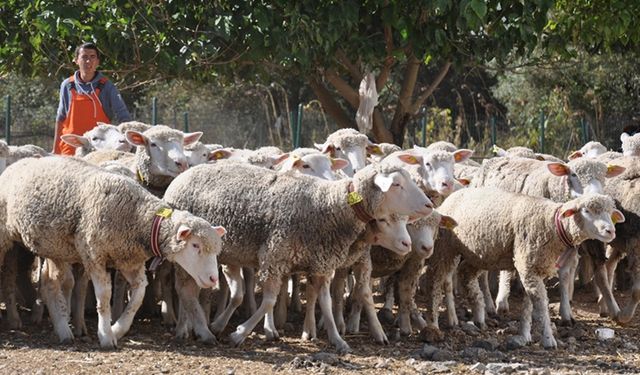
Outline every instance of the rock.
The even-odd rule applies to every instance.
[[[575,345],[577,344],[577,340],[576,337],[568,337],[566,340],[567,345]]]
[[[312,360],[315,361],[328,364],[328,365],[332,365],[337,364],[339,360],[337,354],[330,353],[324,352],[319,352],[312,355]]]
[[[440,342],[444,340],[444,334],[439,330],[430,327],[426,327],[420,331],[419,338],[421,341],[429,343],[433,343]]]
[[[431,364],[431,368],[429,373],[447,373],[451,372],[450,368],[445,364],[446,362],[444,363],[435,363]]]
[[[490,339],[483,340],[479,340],[475,341],[472,345],[472,347],[475,347],[484,349],[488,351],[492,351],[496,350],[499,346],[499,342],[494,338],[488,338]]]
[[[391,309],[383,308],[379,310],[377,314],[379,319],[381,323],[386,324],[393,324],[395,321],[395,317]]]
[[[626,342],[623,344],[623,348],[632,351],[638,351],[638,346],[630,342]]]
[[[509,337],[506,342],[506,349],[509,350],[513,350],[518,349],[526,345],[526,341],[524,337],[520,335],[515,335]]]
[[[486,365],[487,372],[490,374],[510,374],[522,370],[526,369],[526,365],[519,363],[490,363]]]
[[[482,363],[479,362],[470,367],[470,369],[471,371],[476,372],[483,374],[484,374],[487,369],[487,367]]]
[[[377,362],[374,366],[377,369],[385,369],[389,367],[389,364],[391,360],[390,358],[382,359],[384,358],[379,358]]]
[[[461,329],[467,334],[471,336],[478,336],[480,333],[480,329],[471,322],[466,322],[461,325]]]
[[[452,352],[448,350],[438,350],[432,355],[431,360],[433,361],[437,361],[439,362],[453,360],[454,356]]]
[[[474,347],[468,347],[461,351],[461,355],[462,357],[471,359],[476,360],[483,359],[481,358],[486,357],[486,350],[482,348]]]
[[[439,349],[436,347],[429,345],[425,345],[422,350],[420,354],[421,358],[428,360],[431,360],[433,356]]]

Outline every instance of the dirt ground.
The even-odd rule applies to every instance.
[[[511,298],[512,311],[507,318],[489,320],[489,329],[481,333],[468,325],[458,328],[444,330],[445,340],[426,348],[417,335],[401,338],[391,324],[384,326],[392,342],[389,346],[379,346],[368,337],[365,326],[362,333],[344,337],[354,351],[341,357],[328,345],[325,335],[320,331],[318,340],[309,343],[301,340],[301,318],[294,319],[295,323],[288,325],[282,339],[276,342],[266,342],[260,328],[238,348],[231,347],[226,335],[241,321],[234,319],[216,346],[205,346],[193,341],[182,343],[173,340],[171,331],[161,325],[160,318],[140,319],[135,321],[129,334],[119,341],[119,350],[103,351],[99,348],[96,331],[97,316],[88,313],[87,320],[90,336],[78,339],[72,345],[59,345],[49,323],[38,326],[26,323],[22,330],[0,329],[0,374],[65,374],[88,373],[148,374],[159,373],[263,374],[268,373],[379,374],[452,373],[456,374],[501,373],[544,374],[567,374],[640,373],[640,356],[638,352],[640,329],[637,317],[626,327],[617,326],[605,318],[599,317],[592,292],[577,289],[574,304],[574,311],[577,323],[574,327],[558,327],[559,350],[546,351],[537,343],[509,351],[506,344],[510,336],[517,334],[519,307],[516,295]],[[615,338],[599,342],[594,331],[601,326],[615,329]],[[558,297],[552,292],[550,296],[552,320],[558,324]],[[617,294],[620,303],[625,303],[628,296]],[[23,321],[28,323],[29,311],[23,311]]]

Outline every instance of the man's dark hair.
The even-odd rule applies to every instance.
[[[98,58],[101,58],[101,56],[100,52],[97,47],[93,42],[85,42],[78,46],[75,50],[75,57],[77,58],[79,55],[81,49],[91,49],[96,51]]]

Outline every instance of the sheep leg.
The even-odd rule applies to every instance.
[[[603,263],[595,267],[594,277],[595,285],[599,295],[598,301],[601,317],[609,316],[616,321],[620,313],[620,309],[610,287],[609,281],[606,268]]]
[[[395,290],[394,286],[396,279],[392,276],[387,276],[382,278],[381,277],[380,287],[385,298],[383,307],[379,310],[378,314],[379,320],[384,321],[389,324],[395,322],[395,317],[393,312],[393,308],[395,305]]]
[[[542,334],[542,344],[545,349],[557,349],[557,343],[553,335],[549,311],[547,292],[542,278],[536,275],[532,275],[525,270],[519,271],[521,276],[521,280],[527,294],[530,298],[533,306],[533,315],[532,317],[539,321],[543,331]]]
[[[211,312],[212,303],[214,296],[214,291],[213,287],[208,289],[200,290],[199,299],[200,305],[202,308],[205,318],[206,322],[210,322]]]
[[[117,346],[117,338],[114,334],[111,325],[111,309],[110,305],[112,285],[111,278],[104,265],[92,265],[85,264],[85,271],[88,272],[94,287],[94,291],[96,298],[96,305],[98,316],[98,335],[101,348],[115,349]]]
[[[634,314],[637,307],[640,302],[640,263],[635,256],[628,256],[630,272],[632,276],[631,299],[628,303],[621,311],[618,317],[617,322],[623,324],[627,324],[632,319]],[[613,279],[615,275],[610,274],[609,277]]]
[[[112,299],[113,299],[112,308],[112,319],[118,319],[122,313],[124,309],[127,291],[127,283],[125,279],[119,270],[116,270],[113,283],[114,283],[114,287]]]
[[[217,342],[216,338],[209,329],[204,311],[199,302],[200,289],[193,278],[179,266],[175,267],[175,288],[177,292],[179,300],[179,309],[178,322],[176,328],[176,338],[180,340],[186,340],[189,336],[192,328],[198,340],[199,341],[208,344],[214,344]]]
[[[16,291],[16,284],[18,272],[18,264],[17,257],[18,253],[15,244],[8,252],[4,259],[4,264],[0,264],[2,267],[1,281],[2,289],[2,296],[4,297],[7,317],[7,321],[9,329],[20,329],[22,326],[22,322],[17,308]]]
[[[42,282],[42,295],[50,316],[55,331],[61,343],[69,343],[73,341],[73,333],[69,325],[69,311],[66,299],[62,290],[62,284],[67,276],[67,273],[71,273],[71,269],[70,265],[62,262],[56,262],[50,259],[46,259],[43,267]]]
[[[244,281],[244,297],[242,303],[242,310],[246,317],[252,316],[257,310],[257,305],[255,295],[255,270],[250,267],[243,267],[242,270]],[[286,322],[286,315],[285,320]]]
[[[400,329],[400,333],[404,335],[409,335],[413,333],[412,322],[412,318],[417,321],[420,329],[426,328],[426,323],[419,312],[415,303],[415,296],[418,282],[423,262],[422,258],[411,256],[408,261],[404,264],[401,270],[397,273],[398,297],[399,301],[398,306],[398,324]]]
[[[462,284],[467,290],[469,299],[472,305],[473,319],[474,323],[482,330],[486,330],[487,326],[485,320],[486,319],[485,300],[479,285],[479,276],[482,271],[476,268],[467,262],[462,262],[458,269],[458,273],[461,277]]]
[[[300,297],[300,279],[299,275],[295,274],[291,276],[291,293],[290,308],[292,312],[298,313],[302,312],[302,305]]]
[[[332,300],[332,306],[335,324],[340,334],[344,335],[346,328],[344,317],[344,299],[345,289],[349,275],[348,270],[346,269],[337,269],[330,285]]]
[[[172,275],[173,267],[170,262],[164,262],[157,268],[156,275],[157,280],[160,284],[162,297],[161,308],[161,312],[163,320],[163,324],[167,326],[172,326],[176,324],[177,319],[175,313],[173,301],[173,288]]]
[[[509,311],[509,304],[508,300],[510,292],[511,286],[511,282],[514,275],[514,271],[510,270],[502,270],[499,274],[499,286],[495,304],[497,307],[497,313],[500,315],[506,315]]]
[[[313,275],[314,282],[318,287],[318,298],[324,321],[324,325],[327,332],[329,340],[336,348],[339,353],[346,353],[351,351],[349,345],[341,338],[334,321],[333,316],[331,302],[330,289],[331,275]]]
[[[410,315],[411,323],[417,326],[418,329],[421,330],[427,327],[427,323],[414,300],[411,304],[412,306]]]
[[[282,285],[274,310],[274,317],[275,327],[280,329],[283,328],[287,320],[288,296],[288,278],[284,278]]]
[[[303,325],[302,340],[311,340],[317,337],[316,327],[315,310],[316,303],[318,294],[318,290],[319,286],[315,285],[312,278],[307,278],[307,284],[305,290],[306,303],[305,312],[305,317]]]
[[[359,301],[359,305],[364,307],[365,312],[368,318],[369,328],[370,334],[378,344],[389,344],[389,341],[379,320],[376,312],[371,285],[371,277],[372,267],[371,258],[368,252],[362,256],[360,261],[353,266],[353,271],[355,282],[353,291],[354,299]],[[357,316],[360,317],[360,311],[357,311]]]
[[[224,271],[219,272],[220,277],[219,282],[219,288],[217,293],[216,302],[216,310],[213,319],[216,320],[220,317],[225,310],[227,305],[229,301],[229,286],[226,278],[224,275]]]
[[[72,293],[71,313],[73,330],[74,334],[76,337],[88,335],[84,314],[89,278],[82,265],[74,265],[73,269],[74,273],[75,283]]]
[[[230,293],[230,301],[223,311],[214,321],[210,326],[211,330],[214,334],[218,334],[223,331],[235,310],[242,304],[244,293],[244,285],[245,285],[242,274],[242,268],[238,266],[226,265],[223,268],[223,272],[227,281]]]
[[[112,331],[116,338],[116,339],[120,339],[128,332],[130,328],[136,313],[142,304],[148,282],[144,265],[135,269],[120,269],[122,275],[130,285],[130,298],[123,312],[112,327]]]
[[[239,346],[252,331],[259,322],[264,318],[267,313],[272,313],[274,307],[280,290],[281,283],[281,276],[271,277],[268,276],[263,283],[263,296],[261,304],[253,315],[246,321],[237,327],[235,332],[231,333],[230,338],[231,342],[236,346]],[[268,338],[277,337],[277,332],[264,331]],[[231,286],[231,280],[229,280],[230,288]]]
[[[532,317],[533,307],[531,299],[528,293],[525,293],[523,300],[523,304],[520,323],[520,335],[524,338],[526,343],[528,344],[532,342],[531,330],[532,324]]]
[[[496,315],[496,307],[493,301],[493,298],[489,286],[488,275],[488,271],[481,271],[479,277],[479,285],[481,289],[484,298],[485,304],[485,309],[487,314],[492,315]]]
[[[446,308],[449,327],[455,327],[459,325],[459,322],[456,311],[454,289],[454,275],[456,272],[455,268],[446,274],[443,285]],[[440,301],[442,298],[440,296]]]
[[[576,250],[573,254],[567,258],[565,263],[558,271],[560,290],[560,306],[561,324],[566,325],[574,325],[575,321],[572,315],[571,306],[571,301],[573,293],[573,285],[575,281],[575,270],[578,264],[578,254]]]
[[[42,275],[43,269],[44,259],[37,256],[35,260],[37,263],[37,265],[34,271],[33,270],[36,279],[37,291],[37,297],[32,308],[31,315],[31,322],[35,324],[40,324],[42,321],[44,313],[44,302],[42,298]]]

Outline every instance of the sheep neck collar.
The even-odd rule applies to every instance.
[[[160,227],[163,219],[170,217],[172,213],[172,209],[168,208],[161,208],[156,211],[152,222],[151,237],[151,249],[153,253],[154,257],[149,267],[149,271],[155,272],[158,266],[163,262],[165,258],[160,249],[159,244]]]
[[[366,212],[363,204],[364,198],[360,194],[356,192],[354,187],[353,182],[349,182],[348,189],[348,194],[347,201],[349,205],[353,210],[357,218],[363,222],[368,223],[375,220],[371,215]]]
[[[561,218],[561,206],[556,211],[554,218],[555,229],[556,233],[566,248],[563,252],[558,258],[556,262],[556,268],[561,268],[567,260],[573,255],[576,250],[575,246],[570,239],[562,223]]]

